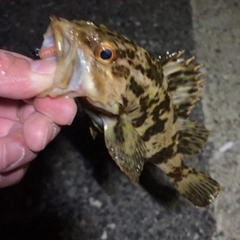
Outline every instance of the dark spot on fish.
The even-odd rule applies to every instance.
[[[156,122],[160,120],[160,112],[164,113],[165,112],[169,112],[170,110],[170,98],[167,92],[165,92],[164,99],[160,104],[156,105],[152,112],[149,114],[152,115],[152,119]],[[156,98],[155,100],[149,102],[151,103],[151,104],[156,102]]]
[[[163,74],[160,70],[158,66],[155,65],[157,64],[152,63],[148,69],[146,71],[146,76],[153,81],[155,81],[157,85],[162,85],[163,79]]]
[[[162,132],[164,129],[165,124],[167,121],[167,119],[160,119],[153,124],[153,125],[146,129],[145,133],[143,134],[142,138],[145,142],[149,141],[152,136],[157,134],[158,133]]]
[[[155,81],[157,85],[162,85],[163,77],[162,66],[161,68],[160,63],[150,56],[149,53],[146,52],[145,54],[146,60],[148,64],[147,65],[148,67],[145,72],[146,72],[146,76],[153,81]]]
[[[197,86],[196,88],[192,88],[187,91],[190,95],[191,94],[194,93],[198,91],[198,90]]]
[[[149,107],[149,109],[152,105],[160,103],[159,102],[159,98],[154,98],[152,99],[151,99],[148,105]]]
[[[128,63],[131,67],[133,64],[134,63],[130,60],[128,60]]]
[[[122,115],[120,114],[125,113],[125,110],[128,104],[128,99],[126,97],[126,95],[125,97],[122,93],[121,95],[123,103],[124,104],[119,104],[119,115]]]
[[[185,84],[186,82],[186,81],[182,75],[181,76],[181,71],[173,73],[168,76],[168,91],[174,91],[180,86]]]
[[[132,120],[132,123],[135,128],[137,128],[143,125],[143,124],[146,120],[148,116],[147,112],[145,112],[147,111],[143,112],[143,114],[139,117]]]
[[[174,79],[179,76],[185,73],[183,72],[185,71],[178,71],[173,73],[172,72],[169,76],[169,79]],[[183,81],[182,84],[183,82],[184,84],[184,79],[181,78],[181,79],[177,81]]]
[[[128,98],[127,100],[126,96],[121,95],[123,102],[123,106],[126,107],[128,103]]]
[[[164,99],[161,103],[160,101],[159,108],[165,111],[162,112],[170,112],[170,97],[168,93],[166,91],[165,93]]]
[[[190,139],[185,139],[180,137],[179,140],[178,151],[177,151],[178,153],[191,154],[189,155],[196,153],[196,155],[199,151],[198,150],[202,149],[202,145],[196,141],[198,140],[196,139],[194,139],[191,134],[190,137],[189,135]],[[189,145],[189,143],[190,143],[192,147],[193,146],[195,147],[194,151],[191,146],[191,148],[189,148],[185,147]],[[185,133],[184,132],[184,137],[187,137]],[[180,135],[181,137],[181,134]]]
[[[136,65],[135,69],[139,71],[141,71],[142,74],[145,74],[145,70],[141,64],[137,64],[139,65]]]
[[[158,152],[153,155],[149,160],[153,163],[155,164],[159,164],[165,162],[169,159],[174,155],[174,147],[175,143],[173,143],[168,146],[164,148],[163,148]]]
[[[123,130],[123,126],[119,118],[118,120],[115,126],[114,125],[114,130],[115,136],[117,141],[122,143],[123,142],[125,141],[124,136]]]
[[[168,89],[169,91],[173,91],[177,89],[179,86],[187,84],[186,83],[186,79],[191,76],[193,78],[198,75],[198,72],[196,72],[192,69],[188,70],[189,71],[185,70],[179,71],[173,73],[168,76],[169,83],[168,85]],[[190,93],[197,91],[198,91],[198,89],[197,87],[190,90]]]
[[[174,113],[173,119],[173,123],[177,123],[176,122],[178,118],[177,112],[175,110],[174,112],[173,115]]]
[[[175,148],[177,136],[179,135],[175,134],[172,138],[172,143],[166,147],[162,148],[159,152],[155,153],[149,160],[153,163],[155,164],[159,164],[165,162],[169,159],[173,157],[175,154],[174,148]]]
[[[134,59],[135,56],[134,51],[133,51],[129,49],[127,49],[127,54],[128,58],[133,59]]]
[[[174,111],[177,117],[181,117],[184,118],[188,117],[189,113],[190,108],[191,110],[192,104],[191,102],[187,102],[189,103],[185,103],[178,105],[174,105]]]
[[[126,58],[126,51],[124,50],[119,50],[118,54],[119,52],[119,57],[122,58]]]
[[[169,75],[169,79],[178,79],[178,83],[181,84],[185,83],[185,78],[184,80],[183,76],[187,76],[196,75],[196,72],[192,72],[194,71],[192,69],[188,70],[185,69],[185,70],[178,71],[173,73]]]
[[[144,97],[141,97],[140,100],[141,112],[145,112],[149,107],[148,102],[149,104],[149,95],[148,95]]]
[[[156,122],[160,120],[159,118],[160,116],[160,111],[162,108],[161,104],[158,105],[157,104],[150,114],[151,115],[154,122]]]
[[[112,74],[116,77],[124,77],[126,80],[129,76],[130,72],[129,68],[123,65],[119,65],[112,67]]]
[[[136,96],[137,97],[138,97],[142,94],[144,93],[144,88],[136,82],[134,78],[132,76],[130,79],[130,83],[129,88]]]
[[[177,167],[174,168],[174,170],[173,168],[171,172],[166,175],[171,178],[172,181],[176,184],[180,181],[187,176],[188,176],[188,174],[186,175],[183,174],[185,169],[189,169],[190,168],[186,166],[183,162],[182,160],[181,162],[181,166]]]
[[[142,97],[140,97],[140,110],[142,114],[138,117],[137,117],[134,119],[132,121],[133,126],[137,128],[143,125],[147,118],[148,118],[148,114],[147,111],[149,107],[149,95]]]

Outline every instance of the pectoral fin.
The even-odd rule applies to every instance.
[[[120,117],[116,117],[112,118],[102,117],[104,125],[104,131],[105,143],[110,155],[123,172],[135,183],[138,183],[139,177],[143,169],[143,166],[145,162],[146,147],[144,142],[137,132],[131,124],[127,119],[125,115],[121,115]]]

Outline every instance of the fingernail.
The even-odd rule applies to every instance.
[[[11,170],[14,168],[20,163],[23,158],[25,154],[25,151],[23,147],[22,147],[18,144],[14,142],[10,142],[5,145],[5,156],[3,156],[5,164],[5,168],[2,170],[7,171]]]
[[[45,135],[43,141],[43,145],[42,149],[44,149],[48,143],[54,139],[56,137],[57,133],[57,127],[56,125],[52,123],[53,124],[49,124],[46,130]]]
[[[52,124],[52,135],[50,141],[52,141],[56,136],[58,132],[57,131],[58,128],[57,127],[55,124]]]
[[[41,74],[51,74],[55,72],[56,68],[56,62],[48,60],[36,60],[31,62],[31,70],[34,72]]]

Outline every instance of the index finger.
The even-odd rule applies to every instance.
[[[53,80],[55,75],[56,67],[56,63],[52,61],[48,60],[39,60],[35,61],[22,55],[6,51],[0,50],[0,97],[10,98],[15,99],[25,99],[34,97],[39,94],[46,90],[53,84]]]

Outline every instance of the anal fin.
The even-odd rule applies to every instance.
[[[209,131],[205,128],[205,126],[200,123],[189,121],[191,120],[180,119],[179,118],[177,122],[179,131],[178,132],[179,136],[178,141],[177,152],[182,154],[187,155],[190,157],[194,157],[195,156],[202,150],[209,135]]]

